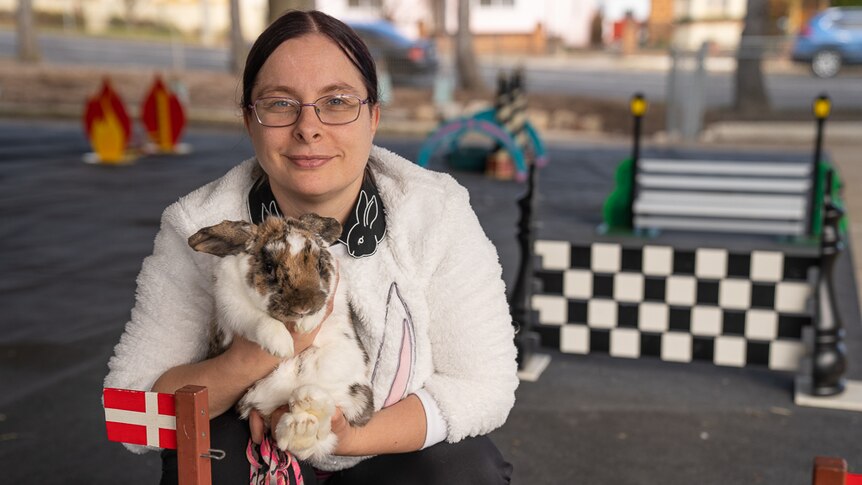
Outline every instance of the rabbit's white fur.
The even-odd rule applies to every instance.
[[[330,431],[330,422],[335,406],[340,407],[349,423],[364,424],[369,419],[373,404],[367,358],[361,351],[357,351],[358,342],[352,329],[344,284],[338,284],[332,312],[325,321],[314,341],[314,345],[294,358],[286,360],[271,374],[254,385],[239,402],[240,413],[245,418],[254,407],[267,417],[279,406],[288,404],[291,410],[276,423],[271,424],[279,448],[289,450],[301,459],[321,459],[332,453],[336,444],[335,436]]]
[[[330,227],[321,227],[317,215],[309,215],[297,220],[266,220],[260,226],[229,221],[203,229],[189,239],[189,244],[197,250],[222,256],[215,269],[215,293],[222,350],[236,334],[257,343],[270,352],[285,359],[271,374],[255,383],[240,400],[238,408],[242,417],[247,418],[252,409],[258,409],[267,420],[276,408],[288,404],[291,409],[276,423],[270,423],[279,448],[289,451],[300,459],[321,462],[334,451],[337,441],[331,430],[330,421],[337,405],[352,425],[364,425],[370,418],[373,408],[368,357],[355,334],[345,284],[339,280],[338,266],[325,245],[332,242],[340,227],[335,220],[326,220]],[[298,317],[284,322],[272,316],[273,300],[290,298],[283,286],[295,292],[295,284],[308,285],[307,292],[317,296],[313,304],[303,303],[301,311],[285,301],[278,302],[281,313]],[[323,322],[312,346],[295,357],[293,342],[287,325],[302,333],[310,331]],[[278,268],[265,274],[263,260]],[[308,274],[310,265],[321,270],[320,274]],[[326,294],[325,302],[318,297]]]
[[[257,343],[274,355],[284,358],[292,357],[294,353],[293,340],[284,323],[274,318],[267,312],[272,294],[261,295],[256,289],[248,285],[246,276],[251,271],[250,254],[241,253],[225,256],[215,267],[215,290],[217,306],[219,311],[219,323],[223,331],[222,347],[230,344],[233,335],[237,334]],[[306,333],[318,326],[325,315],[327,307],[323,306],[319,311],[304,316],[294,321],[295,329],[300,333]]]

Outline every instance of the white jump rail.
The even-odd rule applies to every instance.
[[[635,228],[651,230],[691,230],[713,232],[737,232],[768,235],[801,236],[807,232],[811,209],[811,165],[802,163],[752,161],[679,160],[646,158],[639,161],[633,210]]]

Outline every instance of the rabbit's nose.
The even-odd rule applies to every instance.
[[[305,316],[311,313],[311,307],[307,305],[302,305],[304,306],[298,306],[294,308],[294,313],[295,313],[300,316]]]

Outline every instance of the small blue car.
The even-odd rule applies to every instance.
[[[835,7],[826,9],[816,15],[802,28],[795,41],[791,56],[794,61],[799,62],[810,63],[811,70],[817,77],[828,78],[835,76],[840,70],[843,65],[862,64],[862,7]]]

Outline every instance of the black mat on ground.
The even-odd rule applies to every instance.
[[[133,302],[134,280],[144,256],[150,252],[162,209],[177,197],[223,173],[251,152],[243,131],[194,131],[185,136],[195,152],[185,157],[153,156],[126,167],[87,166],[80,159],[89,148],[78,123],[0,122],[0,308],[0,482],[60,484],[155,484],[160,473],[157,454],[137,456],[106,440],[100,397],[106,364]],[[515,484],[648,484],[809,483],[813,455],[843,455],[857,471],[862,464],[862,445],[858,439],[862,413],[794,407],[792,375],[757,369],[729,369],[706,364],[672,364],[649,359],[627,360],[598,356],[575,356],[552,353],[552,364],[537,383],[521,383],[509,422],[491,436],[515,467]],[[572,235],[593,235],[616,164],[628,154],[628,146],[593,146],[551,150],[551,163],[540,175],[540,235],[556,229]],[[515,242],[516,200],[524,185],[494,181],[477,174],[453,174],[471,190],[472,202],[490,238],[498,245],[507,283],[513,281],[519,251]],[[840,285],[851,359],[850,377],[862,379],[860,333],[855,285],[850,271]],[[378,142],[412,158],[417,154],[421,140],[382,139]],[[838,267],[850,269],[849,255]]]

